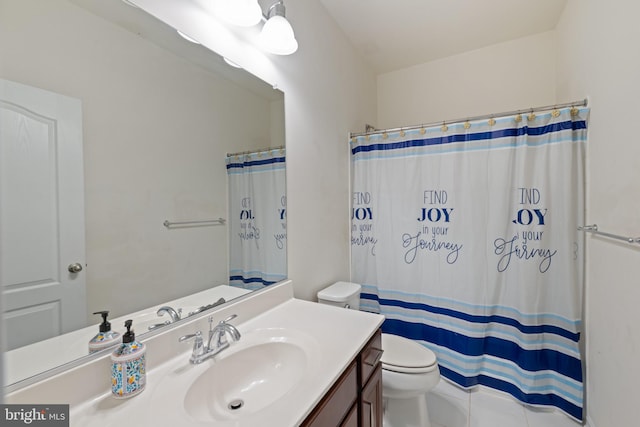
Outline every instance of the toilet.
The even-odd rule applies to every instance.
[[[383,422],[383,427],[431,427],[427,408],[426,393],[435,387],[441,378],[435,354],[430,350],[414,341],[400,336],[382,333],[382,344],[383,354],[381,359],[382,373],[384,417]],[[359,309],[361,285],[348,282],[338,282],[320,291],[317,295],[319,303],[331,305],[344,308]]]

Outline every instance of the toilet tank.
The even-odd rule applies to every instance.
[[[318,292],[317,295],[319,303],[358,310],[359,310],[361,285],[349,282],[337,282]]]

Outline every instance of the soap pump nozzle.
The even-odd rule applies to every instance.
[[[107,317],[109,313],[109,311],[99,311],[92,314],[96,315],[94,314],[99,314],[101,315],[103,320],[101,324],[99,326],[99,331],[102,332],[107,332],[111,330],[111,324],[107,321]]]
[[[124,326],[126,327],[127,331],[123,334],[123,338],[122,342],[125,343],[131,343],[131,342],[135,341],[135,334],[134,330],[131,329],[132,325],[132,320],[130,319],[125,321]]]

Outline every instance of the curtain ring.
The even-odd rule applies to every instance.
[[[400,131],[400,137],[404,137],[406,134],[404,130],[402,128]]]
[[[425,126],[421,127],[420,132],[421,135],[425,135],[426,131],[424,127]]]
[[[444,121],[443,122],[443,123],[441,127],[441,131],[443,132],[447,132],[448,131],[448,127]]]
[[[469,121],[468,120],[464,122],[464,129],[468,129],[466,130],[470,129],[471,125]]]
[[[522,116],[521,114],[517,114],[514,118],[514,119],[516,123],[520,123],[522,120]]]
[[[488,121],[489,126],[492,126],[496,124],[496,121],[492,116]]]

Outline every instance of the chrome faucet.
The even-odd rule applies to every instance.
[[[226,319],[221,321],[214,327],[213,324],[213,317],[209,317],[210,329],[209,334],[209,338],[207,347],[212,351],[220,352],[229,346],[226,336],[228,332],[234,341],[238,341],[240,339],[241,335],[235,326],[227,323],[237,317],[237,315],[233,314]]]
[[[157,315],[163,317],[164,313],[168,313],[171,319],[171,322],[175,322],[181,319],[181,314],[182,310],[180,307],[176,313],[176,310],[169,306],[161,306],[157,311]]]
[[[179,342],[194,339],[194,346],[189,360],[193,364],[198,364],[228,348],[230,344],[226,337],[228,333],[234,341],[238,341],[241,335],[235,326],[227,323],[238,316],[234,314],[219,322],[215,327],[213,317],[209,317],[210,329],[207,344],[205,345],[202,338],[202,334],[199,330],[196,333],[183,336],[179,338]]]
[[[180,307],[177,311],[169,306],[161,306],[157,311],[157,316],[162,316],[166,313],[168,313],[171,319],[164,322],[155,324],[148,326],[148,330],[153,330],[163,326],[165,326],[182,319],[181,318],[182,309]]]

